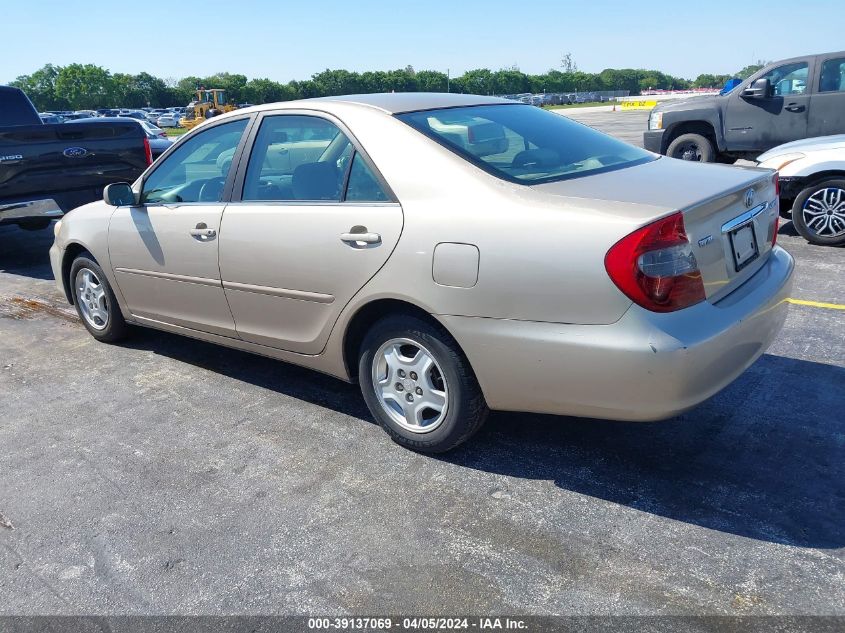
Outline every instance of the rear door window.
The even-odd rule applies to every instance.
[[[840,58],[836,59],[830,59],[823,62],[821,69],[819,84],[819,92],[845,92],[845,58]]]
[[[320,117],[303,115],[273,115],[264,119],[254,142],[246,172],[242,201],[341,201],[343,186],[353,148],[349,139],[334,123]]]
[[[345,198],[346,201],[363,202],[384,202],[389,201],[389,198],[380,184],[364,158],[356,151],[353,157],[349,175]]]

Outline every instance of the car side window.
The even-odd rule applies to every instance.
[[[242,197],[243,201],[340,201],[352,147],[351,142],[335,124],[320,117],[304,115],[275,115],[264,118],[255,139],[247,167]]]
[[[807,91],[808,68],[808,62],[795,62],[797,63],[786,64],[773,69],[759,78],[761,79],[768,79],[773,89],[774,96],[782,96],[798,94],[803,94]]]
[[[141,198],[142,204],[199,202],[220,202],[235,152],[248,123],[248,119],[240,119],[232,122],[210,127],[187,140],[170,155],[144,182]]]
[[[830,59],[823,62],[821,69],[819,84],[819,92],[845,92],[845,58],[840,58],[836,59]]]
[[[359,153],[355,152],[352,159],[345,198],[346,201],[374,202],[381,202],[388,201],[389,199],[370,168]]]

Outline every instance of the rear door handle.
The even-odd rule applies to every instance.
[[[377,244],[381,242],[381,238],[380,234],[367,232],[357,233],[348,232],[350,233],[342,233],[340,236],[341,241],[353,244],[357,242],[369,244]]]
[[[786,106],[785,109],[786,110],[790,112],[797,113],[803,112],[806,109],[804,105],[800,105],[796,104],[793,103]]]

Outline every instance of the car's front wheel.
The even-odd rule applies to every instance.
[[[845,179],[836,178],[826,180],[806,188],[798,195],[793,204],[792,211],[793,224],[800,235],[812,244],[836,246],[845,244]]]
[[[674,158],[690,161],[705,162],[713,162],[716,158],[716,152],[714,147],[710,140],[701,135],[692,133],[680,135],[671,142],[667,149],[667,156]]]
[[[364,398],[372,414],[394,441],[408,448],[422,452],[439,453],[450,450],[470,438],[484,424],[488,410],[476,378],[467,360],[452,337],[441,328],[416,317],[399,315],[385,318],[374,325],[364,338],[359,359],[359,380]]]
[[[92,336],[99,341],[109,343],[117,342],[127,336],[128,327],[118,305],[116,298],[104,273],[89,253],[81,253],[72,263],[68,280],[72,288],[75,307],[83,324]]]

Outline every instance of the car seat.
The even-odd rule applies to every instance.
[[[292,186],[295,199],[300,200],[339,200],[339,178],[336,164],[327,160],[326,162],[304,163],[295,168],[292,179]]]

